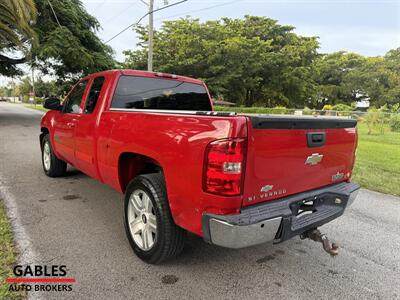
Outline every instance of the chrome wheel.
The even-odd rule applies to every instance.
[[[48,171],[50,170],[51,162],[51,152],[49,142],[46,142],[43,147],[43,162],[45,170]]]
[[[157,234],[157,223],[154,209],[150,198],[148,194],[142,190],[138,189],[133,191],[130,197],[128,205],[128,222],[132,238],[137,246],[141,249],[145,251],[149,250],[153,247],[156,240]]]

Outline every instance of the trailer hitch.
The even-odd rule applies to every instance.
[[[332,257],[337,255],[339,246],[336,244],[331,242],[327,236],[327,235],[323,234],[317,229],[313,229],[308,231],[307,231],[300,235],[301,240],[302,239],[306,239],[307,238],[312,240],[316,242],[321,242],[324,250],[332,256]]]

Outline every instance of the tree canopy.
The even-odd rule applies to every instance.
[[[24,63],[29,55],[30,46],[37,43],[35,31],[30,26],[35,22],[37,13],[34,0],[2,0],[0,3],[0,74],[9,75],[16,75],[18,72],[16,68],[16,64]]]
[[[35,0],[38,10],[40,14],[34,27],[35,32],[37,32],[39,45],[37,47],[33,47],[32,51],[36,64],[44,74],[51,72],[59,78],[65,78],[73,76],[76,74],[86,74],[108,69],[113,68],[115,63],[112,57],[112,48],[104,44],[96,34],[100,27],[99,21],[85,10],[80,0],[51,0],[52,5],[55,13],[54,14],[47,0]]]
[[[113,52],[110,46],[104,44],[96,34],[100,27],[99,21],[86,11],[80,0],[23,0],[2,0],[0,7],[0,73],[7,76],[16,75],[16,66],[21,63],[27,62],[39,69],[44,74],[51,74],[60,79],[71,78],[115,67],[115,62],[112,57]],[[13,53],[25,46],[25,57],[13,60],[4,58],[4,52]]]
[[[340,52],[324,55],[316,62],[317,68],[316,81],[320,97],[330,104],[343,103],[350,103],[358,100],[367,99],[371,101],[375,106],[379,107],[386,104],[393,105],[400,102],[400,48],[389,51],[384,57],[364,57],[360,55],[352,53]]]
[[[394,104],[400,102],[400,48],[389,51],[384,57],[368,57],[343,51],[329,54],[318,54],[319,43],[317,37],[306,37],[296,34],[292,26],[280,25],[277,21],[264,17],[247,16],[243,19],[235,19],[223,18],[217,21],[201,22],[197,19],[189,18],[164,22],[161,28],[155,33],[154,64],[156,71],[174,73],[203,79],[208,85],[213,95],[234,103],[247,106],[259,106],[316,107],[321,108],[326,104],[349,104],[360,99],[369,99],[373,105]],[[124,52],[126,57],[123,67],[138,69],[146,69],[147,57],[147,29],[140,26],[135,29],[139,36],[140,41],[136,50]]]
[[[325,105],[349,104],[362,99],[369,99],[371,104],[379,107],[385,104],[392,106],[400,102],[400,48],[389,51],[385,56],[369,57],[343,51],[327,54],[318,53],[319,46],[318,37],[307,37],[294,33],[294,26],[282,25],[275,20],[265,17],[247,16],[242,19],[223,18],[219,20],[203,22],[189,18],[164,22],[160,29],[155,32],[154,65],[156,71],[172,73],[203,79],[208,85],[213,95],[224,100],[247,106],[276,106],[321,108]],[[80,0],[3,0],[0,4],[0,75],[13,76],[18,73],[17,65],[27,62],[45,74],[49,74],[64,82],[63,86],[38,82],[38,92],[44,95],[56,91],[60,93],[67,84],[66,79],[74,80],[79,76],[115,67],[116,63],[112,57],[112,49],[101,41],[96,34],[100,27],[99,21],[86,11]],[[132,51],[125,51],[126,58],[121,67],[146,70],[147,60],[147,29],[138,25],[135,29],[139,36],[138,48]]]
[[[293,32],[293,26],[281,26],[274,20],[263,17],[247,16],[243,19],[234,19],[224,18],[218,21],[210,21],[203,23],[196,19],[185,19],[164,22],[162,27],[155,35],[154,63],[157,71],[175,73],[204,79],[213,93],[223,97],[230,101],[249,106],[256,104],[260,101],[269,106],[281,104],[290,105],[303,105],[309,101],[312,94],[313,87],[311,75],[313,71],[312,61],[317,57],[318,42],[316,37],[302,37]],[[125,62],[125,67],[144,69],[146,65],[146,30],[142,27],[138,27],[137,31],[141,41],[138,50],[125,52],[127,58]]]

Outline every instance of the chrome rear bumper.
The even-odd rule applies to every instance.
[[[229,248],[241,248],[273,241],[281,223],[283,217],[277,217],[271,219],[247,225],[242,226],[229,224],[229,223],[214,218],[210,219],[210,228],[212,243],[221,246]]]
[[[359,189],[359,184],[343,182],[338,184],[290,196],[279,200],[267,202],[242,209],[241,213],[237,215],[230,215],[226,216],[210,214],[203,215],[203,231],[205,241],[217,245],[229,248],[242,248],[265,243],[279,243],[298,235],[308,230],[316,228],[335,219],[343,214],[346,207],[352,204],[356,197]],[[297,215],[304,202],[313,201],[312,213],[301,215]]]

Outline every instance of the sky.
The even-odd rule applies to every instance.
[[[190,0],[178,5],[155,13],[155,25],[158,29],[164,20],[178,19],[188,16],[202,20],[215,20],[222,17],[241,18],[246,15],[266,16],[277,20],[280,24],[296,26],[295,32],[307,36],[320,36],[320,52],[326,53],[344,50],[370,56],[384,55],[390,49],[400,47],[400,0],[336,0],[263,0],[204,0]],[[141,2],[149,0],[83,0],[86,9],[99,20],[102,30],[98,33],[105,42],[124,28],[135,22],[147,12],[147,6]],[[124,59],[123,50],[134,49],[138,41],[135,32],[128,30],[108,43],[115,49],[115,57],[120,61]],[[160,8],[164,6],[164,0],[155,0],[155,8]],[[146,17],[140,24],[147,24],[148,20]],[[170,4],[180,0],[169,0]]]

